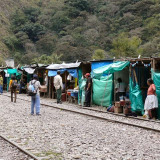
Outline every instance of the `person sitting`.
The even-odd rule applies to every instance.
[[[123,83],[121,78],[119,78],[117,79],[118,83],[117,83],[115,88],[116,92],[116,101],[119,101],[121,96],[125,96],[126,94],[126,86],[124,82]]]
[[[149,115],[149,119],[152,119],[154,116],[156,119],[156,108],[158,108],[158,100],[156,94],[156,88],[152,79],[151,78],[147,80],[147,85],[148,83],[149,89],[148,87],[147,97],[145,101],[144,110],[145,110],[145,114],[148,114]]]

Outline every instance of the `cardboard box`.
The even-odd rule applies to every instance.
[[[47,91],[47,87],[48,86],[42,85],[40,89],[40,92],[46,93]]]
[[[120,107],[120,105],[121,107],[120,102],[115,102],[115,107]]]
[[[114,113],[123,113],[123,107],[121,106],[115,106],[114,109]]]
[[[123,112],[125,115],[128,114],[131,110],[131,106],[124,106],[123,108]]]
[[[61,99],[62,101],[66,101],[66,94],[64,93],[62,93],[62,98]]]

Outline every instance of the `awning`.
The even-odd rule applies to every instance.
[[[17,69],[8,69],[3,71],[6,71],[4,72],[11,75],[14,74],[17,76],[22,74],[20,73],[19,73]]]
[[[70,63],[64,64],[66,63],[62,64],[52,64],[47,67],[46,68],[46,69],[53,70],[67,69],[72,68],[78,68],[80,66],[81,62],[77,62],[79,63]]]
[[[98,68],[92,71],[92,76],[96,78],[98,78],[105,74],[111,74],[115,72],[121,71],[122,70],[130,64],[130,62],[128,61],[117,61],[119,62],[115,62],[111,64]]]
[[[77,69],[61,69],[59,70],[62,75],[66,70],[72,77],[77,78],[78,76]],[[48,75],[49,77],[53,77],[57,75],[57,71],[55,70],[49,70]]]
[[[36,69],[30,68],[24,68],[25,71],[29,74],[33,74],[35,70]]]

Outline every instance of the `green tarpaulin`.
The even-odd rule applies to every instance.
[[[80,69],[82,68],[78,69],[78,77],[79,89],[78,100],[78,104],[84,106],[85,98],[85,91],[86,79],[83,79],[82,69]]]
[[[160,119],[160,72],[154,72],[152,69],[152,77],[154,81],[155,87],[156,85],[156,92],[158,99],[158,119]]]
[[[21,72],[20,74],[17,69],[8,69],[4,70],[5,72],[5,73],[9,74],[9,77],[7,77],[7,90],[8,92],[9,84],[10,80],[12,75],[15,75],[17,80],[20,80],[21,76]]]
[[[99,79],[102,75],[107,74],[113,74],[114,73],[122,70],[130,64],[130,62],[128,61],[117,61],[119,62],[115,62],[106,66],[101,67],[96,69],[92,71],[92,76],[97,79],[98,77]]]
[[[143,116],[144,112],[144,106],[143,102],[142,93],[140,89],[138,84],[134,85],[134,84],[131,78],[130,79],[130,86],[129,84],[130,88],[130,95],[131,107],[133,112],[140,112]]]
[[[21,75],[18,71],[17,69],[7,69],[7,73],[11,75],[16,75],[17,76]]]
[[[81,79],[81,80],[79,84],[79,93],[80,91],[79,98],[79,105],[80,103],[83,107],[84,106],[85,98],[85,91],[86,79]]]
[[[108,107],[111,103],[112,105],[112,101],[113,85],[113,73],[116,72],[123,70],[126,67],[131,63],[127,61],[122,61],[120,62],[115,62],[111,64],[101,67],[92,71],[93,83],[93,103],[99,105]],[[109,76],[104,76],[102,75],[106,75],[109,74]]]
[[[113,86],[112,84],[113,80],[112,82],[113,78],[112,77],[114,76],[110,75],[106,77],[101,77],[101,79],[97,80],[99,79],[93,79],[93,103],[97,105],[108,107],[111,103],[112,105],[112,86]]]

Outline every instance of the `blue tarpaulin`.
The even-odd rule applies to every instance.
[[[104,66],[108,65],[113,63],[113,60],[110,60],[106,61],[94,61],[96,62],[92,61],[91,64],[91,69],[93,70],[101,67]]]
[[[77,69],[61,69],[59,70],[62,75],[66,70],[72,77],[77,78],[78,78]],[[57,70],[50,70],[48,73],[49,78],[50,77],[53,77],[57,75]]]

